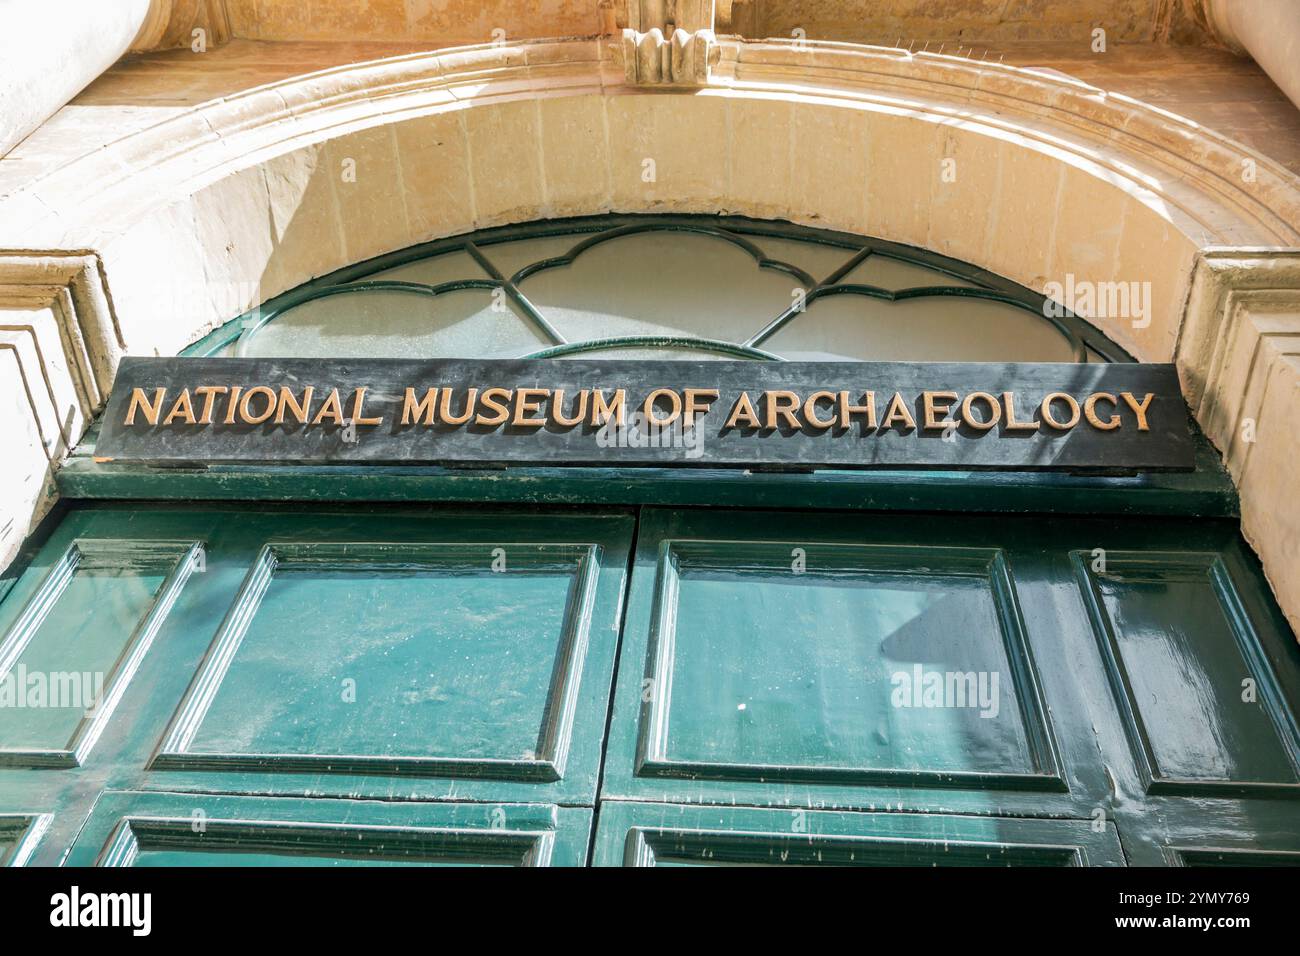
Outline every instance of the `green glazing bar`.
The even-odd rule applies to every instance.
[[[564,345],[566,340],[516,286],[511,280],[507,280],[495,266],[477,247],[473,242],[467,242],[464,249],[491,275],[534,324],[549,338],[558,345]]]

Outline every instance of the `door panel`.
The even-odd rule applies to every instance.
[[[987,706],[946,710],[891,707],[890,695],[867,695],[865,686],[889,686],[891,672],[942,659],[956,671],[1004,676],[1030,673],[1022,623],[1001,552],[991,549],[830,544],[692,540],[663,542],[656,567],[648,710],[639,744],[641,773],[698,778],[860,783],[922,782],[944,786],[982,773],[981,782],[1008,782],[1039,773],[1053,779],[1023,783],[1050,788],[1057,783],[1044,715],[1033,678],[1001,688],[956,682],[953,690]],[[876,644],[862,640],[864,630],[888,636]],[[944,639],[960,629],[968,637],[958,645]]]
[[[1116,815],[1122,845],[1131,866],[1233,866],[1258,865],[1300,865],[1300,808],[1290,799],[1224,799],[1195,796],[1153,796],[1140,803],[1122,805]]]
[[[645,511],[642,518],[607,757],[604,796],[617,798],[858,808],[911,807],[933,811],[1085,815],[1105,794],[1095,746],[1071,739],[1075,751],[1063,758],[1045,692],[1044,672],[1062,673],[1060,641],[1033,644],[1004,525],[925,522],[868,516]]]
[[[534,805],[427,804],[110,792],[100,799],[66,861],[73,866],[422,866],[441,865],[574,866],[585,864],[591,810]]]
[[[1075,552],[1073,557],[1128,735],[1149,792],[1246,793],[1276,791],[1283,794],[1296,791],[1300,736],[1263,653],[1259,637],[1224,561],[1214,553],[1136,552],[1108,552],[1102,566]]]
[[[907,866],[1049,866],[1124,865],[1113,823],[1096,827],[1088,821],[916,814],[689,806],[609,801],[601,803],[592,862],[601,866],[762,865]]]
[[[211,640],[181,705],[158,736],[143,788],[254,793],[593,803],[633,523],[630,516],[519,514],[498,517],[443,513],[383,521],[367,516],[280,516],[264,529],[242,523],[238,548],[244,578],[202,620]]]
[[[306,770],[555,781],[563,778],[595,605],[600,562],[599,545],[495,544],[489,541],[434,544],[283,542],[268,543],[254,563],[153,766],[161,768]],[[313,633],[309,652],[284,640],[286,633]]]
[[[33,579],[24,590],[35,590],[22,604],[16,593],[5,606],[18,611],[0,643],[0,673],[8,678],[3,691],[15,699],[5,702],[5,719],[0,722],[0,765],[20,767],[76,767],[90,751],[201,554],[198,542],[79,538],[68,546],[39,581]]]

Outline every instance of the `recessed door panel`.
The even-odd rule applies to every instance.
[[[654,666],[643,771],[780,778],[887,780],[905,776],[975,772],[1034,774],[1038,768],[1008,658],[1024,654],[1018,611],[1005,597],[1002,555],[992,550],[810,544],[795,539],[785,542],[665,541],[657,571]]]
[[[81,762],[99,737],[117,701],[203,553],[199,542],[122,539],[78,538],[61,553],[24,605],[9,612],[12,618],[0,643],[0,765],[71,767]]]
[[[150,756],[144,788],[295,795],[311,793],[409,799],[474,799],[593,802],[633,524],[630,515],[443,512],[401,516],[278,516],[240,523],[225,551],[245,557],[240,581],[204,609],[210,643]]]
[[[433,866],[571,866],[584,864],[591,810],[538,805],[427,804],[111,792],[103,796],[69,855],[68,865],[127,866]]]
[[[601,550],[597,544],[423,543],[367,542],[271,542],[258,556],[154,765],[159,767],[276,769],[559,780],[564,771],[595,604]],[[286,635],[308,635],[308,641],[287,640]]]
[[[994,811],[1001,798],[963,798],[957,793],[1065,794],[1068,790],[1007,552],[994,541],[959,532],[919,543],[902,523],[858,517],[767,513],[675,515],[654,510],[643,514],[607,760],[606,789],[608,795],[766,803],[807,802],[871,809],[926,791],[949,793],[940,805]]]
[[[1077,552],[1074,560],[1131,743],[1151,792],[1255,793],[1296,791],[1298,734],[1258,635],[1225,562],[1215,553],[1152,551],[1107,551],[1103,563]]]
[[[51,817],[47,814],[26,815],[0,815],[0,867],[17,867],[26,865],[49,825]]]
[[[702,866],[706,865],[795,866],[1053,866],[1124,865],[1114,825],[1093,826],[1088,821],[934,815],[688,806],[610,801],[601,805],[592,862],[599,866]]]

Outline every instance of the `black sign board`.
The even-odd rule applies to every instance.
[[[498,464],[787,468],[927,468],[1116,471],[1190,469],[1194,463],[1187,413],[1173,365],[1141,364],[690,362],[672,361],[125,358],[120,365],[96,447],[96,457],[161,464],[239,462]]]

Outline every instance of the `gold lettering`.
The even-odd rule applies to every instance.
[[[550,407],[551,418],[554,422],[565,427],[570,427],[580,425],[586,416],[590,394],[589,390],[583,389],[578,392],[575,411],[572,417],[565,416],[563,409],[564,397],[565,393],[563,389],[557,389],[552,392]]]
[[[510,410],[507,405],[512,395],[512,390],[500,387],[490,387],[485,389],[480,397],[480,407],[490,410],[490,415],[480,411],[474,422],[480,425],[498,426],[507,422],[510,417]]]
[[[216,397],[229,391],[228,387],[222,386],[199,386],[194,389],[194,395],[203,396],[204,402],[199,420],[200,424],[211,424]]]
[[[246,424],[259,424],[267,420],[274,414],[277,402],[274,390],[267,386],[255,386],[245,392],[239,403],[239,416]],[[264,413],[255,416],[250,412],[251,400],[258,395],[263,395],[268,399]]]
[[[475,386],[467,389],[466,400],[463,413],[453,416],[450,410],[450,402],[454,389],[450,388],[443,388],[439,406],[439,416],[444,423],[454,425],[461,425],[467,423],[474,417],[477,400],[478,390]]]
[[[550,390],[546,388],[538,388],[526,387],[517,389],[515,394],[514,413],[511,424],[517,426],[523,426],[536,427],[545,425],[545,419],[535,417],[541,408],[541,399],[545,398],[550,394]]]
[[[329,394],[318,410],[311,423],[313,425],[321,425],[327,417],[332,419],[333,423],[340,426],[344,424],[341,404],[337,388],[332,388]]]
[[[685,428],[693,428],[697,415],[707,414],[711,403],[719,397],[719,391],[715,389],[706,389],[686,388],[685,393],[685,407],[683,420]],[[708,401],[699,401],[704,398]]]
[[[947,427],[948,423],[946,417],[951,411],[951,403],[957,399],[957,393],[950,391],[925,391],[922,393],[924,418],[924,428],[928,430],[941,430]],[[936,400],[941,400],[947,403],[940,406],[936,405]],[[943,416],[942,420],[935,416]]]
[[[626,394],[626,389],[617,389],[608,404],[604,397],[603,390],[599,389],[592,390],[592,425],[602,425],[610,421],[612,417],[615,424],[621,427],[624,423],[624,409]]]
[[[1006,412],[1006,428],[1010,431],[1037,431],[1040,427],[1039,422],[1032,420],[1022,422],[1016,420],[1016,416],[1013,392],[1008,391],[1003,393],[1003,401]]]
[[[683,405],[681,396],[674,390],[670,388],[657,388],[648,395],[643,404],[642,412],[645,419],[652,426],[662,428],[675,422],[682,414]],[[667,417],[660,419],[656,414],[656,404],[659,398],[669,398],[670,412]]]
[[[839,419],[838,424],[840,428],[850,428],[852,415],[865,413],[867,417],[866,423],[868,428],[873,429],[877,428],[877,422],[874,391],[867,391],[863,393],[863,401],[867,404],[861,405],[850,404],[849,398],[850,392],[842,391],[838,393]]]
[[[1117,405],[1117,399],[1113,394],[1102,392],[1090,394],[1083,405],[1086,420],[1095,428],[1101,430],[1111,430],[1120,427],[1121,421],[1119,414],[1113,413],[1105,423],[1099,417],[1095,409],[1096,403],[1100,400],[1106,400],[1113,405]]]
[[[170,425],[175,418],[180,417],[188,424],[195,424],[196,421],[188,388],[182,390],[164,421],[164,425]]]
[[[777,417],[783,418],[789,427],[796,430],[800,428],[800,424],[796,415],[800,405],[799,397],[796,392],[785,390],[769,390],[764,393],[765,405],[765,429],[777,429]]]
[[[415,389],[407,386],[404,397],[400,424],[405,425],[417,423],[423,415],[423,424],[432,425],[434,421],[435,404],[439,388],[427,388],[423,399],[417,399]]]
[[[742,391],[729,415],[724,427],[729,428],[759,428],[759,419],[747,392]]]
[[[314,390],[313,386],[304,386],[301,403],[298,402],[290,388],[286,386],[281,386],[279,394],[279,399],[274,421],[278,424],[284,424],[286,413],[291,411],[294,419],[300,424],[306,424],[309,417],[310,406]]]
[[[822,429],[830,428],[836,424],[837,419],[834,415],[828,419],[822,419],[817,414],[816,403],[823,400],[833,402],[837,399],[835,393],[827,391],[817,391],[808,396],[803,405],[803,416],[806,422],[813,428]]]
[[[231,386],[230,391],[230,397],[224,420],[224,424],[234,424],[238,400],[243,389],[242,386]]]
[[[364,417],[363,412],[364,396],[369,387],[363,386],[355,387],[353,399],[351,419],[354,425],[378,425],[382,423],[382,416],[371,418]]]
[[[976,391],[968,394],[963,400],[961,406],[961,418],[966,425],[977,430],[986,431],[996,426],[1002,413],[1001,405],[995,397],[989,393]],[[973,403],[978,400],[983,401],[989,406],[989,416],[987,420],[983,420],[973,415]]]
[[[1054,392],[1047,395],[1042,401],[1040,412],[1043,421],[1054,429],[1064,431],[1073,428],[1078,422],[1080,418],[1080,408],[1077,400],[1067,393],[1059,392]],[[1070,410],[1070,418],[1063,423],[1054,417],[1052,403],[1058,400],[1064,401]]]
[[[1132,394],[1128,392],[1123,392],[1121,396],[1135,413],[1138,419],[1138,430],[1143,431],[1148,431],[1149,427],[1146,415],[1148,409],[1153,398],[1153,393],[1146,393],[1142,402],[1138,403]]]
[[[899,392],[895,392],[888,407],[883,423],[883,429],[893,428],[896,419],[903,421],[903,430],[916,429],[915,420]]]
[[[126,425],[134,425],[137,410],[142,412],[146,422],[150,425],[157,425],[163,399],[166,391],[166,387],[156,387],[154,391],[154,397],[152,405],[145,396],[145,391],[139,387],[133,389],[124,423]]]

